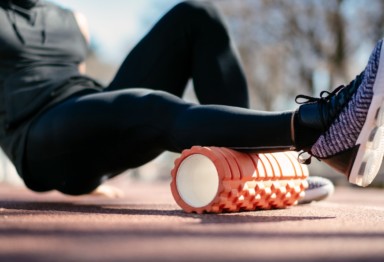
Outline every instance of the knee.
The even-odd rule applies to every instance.
[[[192,1],[185,1],[178,4],[173,8],[174,11],[181,14],[184,17],[192,18],[194,22],[195,21],[203,22],[205,23],[210,22],[214,22],[214,24],[218,24],[222,26],[224,25],[223,21],[220,14],[216,8],[212,3],[199,1],[195,1],[191,0]]]

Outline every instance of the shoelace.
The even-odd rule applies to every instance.
[[[315,102],[320,102],[320,103],[329,101],[332,97],[336,95],[338,91],[346,86],[343,85],[341,85],[331,92],[327,91],[326,90],[321,92],[319,97],[314,97],[306,95],[301,95],[301,94],[296,96],[295,101],[298,104],[303,104]],[[305,101],[299,101],[299,99],[305,99]]]
[[[331,92],[327,91],[323,91],[320,93],[320,97],[314,97],[306,95],[300,95],[296,96],[295,101],[298,104],[317,103],[320,105],[321,117],[321,122],[324,127],[328,127],[334,119],[340,112],[355,92],[361,83],[364,75],[364,70],[361,74],[357,75],[355,79],[351,81],[348,85],[341,85],[339,86]],[[303,101],[299,100],[303,99]]]
[[[299,163],[307,165],[311,164],[311,162],[313,155],[312,155],[309,153],[305,151],[301,151],[298,155],[297,158]],[[307,156],[302,156],[305,154],[310,154]],[[320,161],[321,160],[315,157],[317,159]]]
[[[314,97],[306,95],[300,95],[296,96],[295,101],[296,103],[300,104],[315,103],[319,103],[320,107],[321,115],[321,121],[323,126],[328,128],[335,118],[341,111],[350,99],[360,85],[363,79],[364,75],[364,71],[355,77],[347,86],[341,85],[339,86],[331,92],[327,91],[323,91],[320,93],[320,97]],[[303,151],[298,154],[298,161],[303,164],[310,164],[313,155],[309,152]],[[309,157],[302,156],[305,154],[309,154]],[[300,101],[300,99],[304,99],[304,101]],[[327,130],[323,130],[324,132]]]

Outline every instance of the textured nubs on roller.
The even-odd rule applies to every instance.
[[[184,151],[181,156],[175,161],[175,166],[172,171],[171,191],[178,205],[187,212],[194,212],[198,213],[209,212],[217,213],[226,212],[248,211],[261,209],[284,208],[295,204],[304,193],[307,184],[308,168],[297,161],[297,154],[293,152],[287,152],[263,154],[247,153],[240,152],[226,148],[196,146]]]

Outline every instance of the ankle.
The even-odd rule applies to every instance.
[[[315,143],[322,133],[322,127],[319,123],[321,122],[315,118],[320,118],[314,112],[313,108],[306,106],[308,105],[303,105],[297,110],[293,114],[293,119],[292,124],[293,128],[292,138],[294,145],[297,150],[304,150],[308,149]],[[305,106],[308,108],[301,108]]]

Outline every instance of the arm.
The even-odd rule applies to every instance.
[[[88,44],[90,41],[90,33],[88,29],[88,23],[86,18],[83,14],[78,12],[74,12],[74,16],[78,24],[79,28],[85,39]],[[83,62],[79,64],[79,69],[80,73],[85,74],[86,70],[86,66],[84,60]]]

